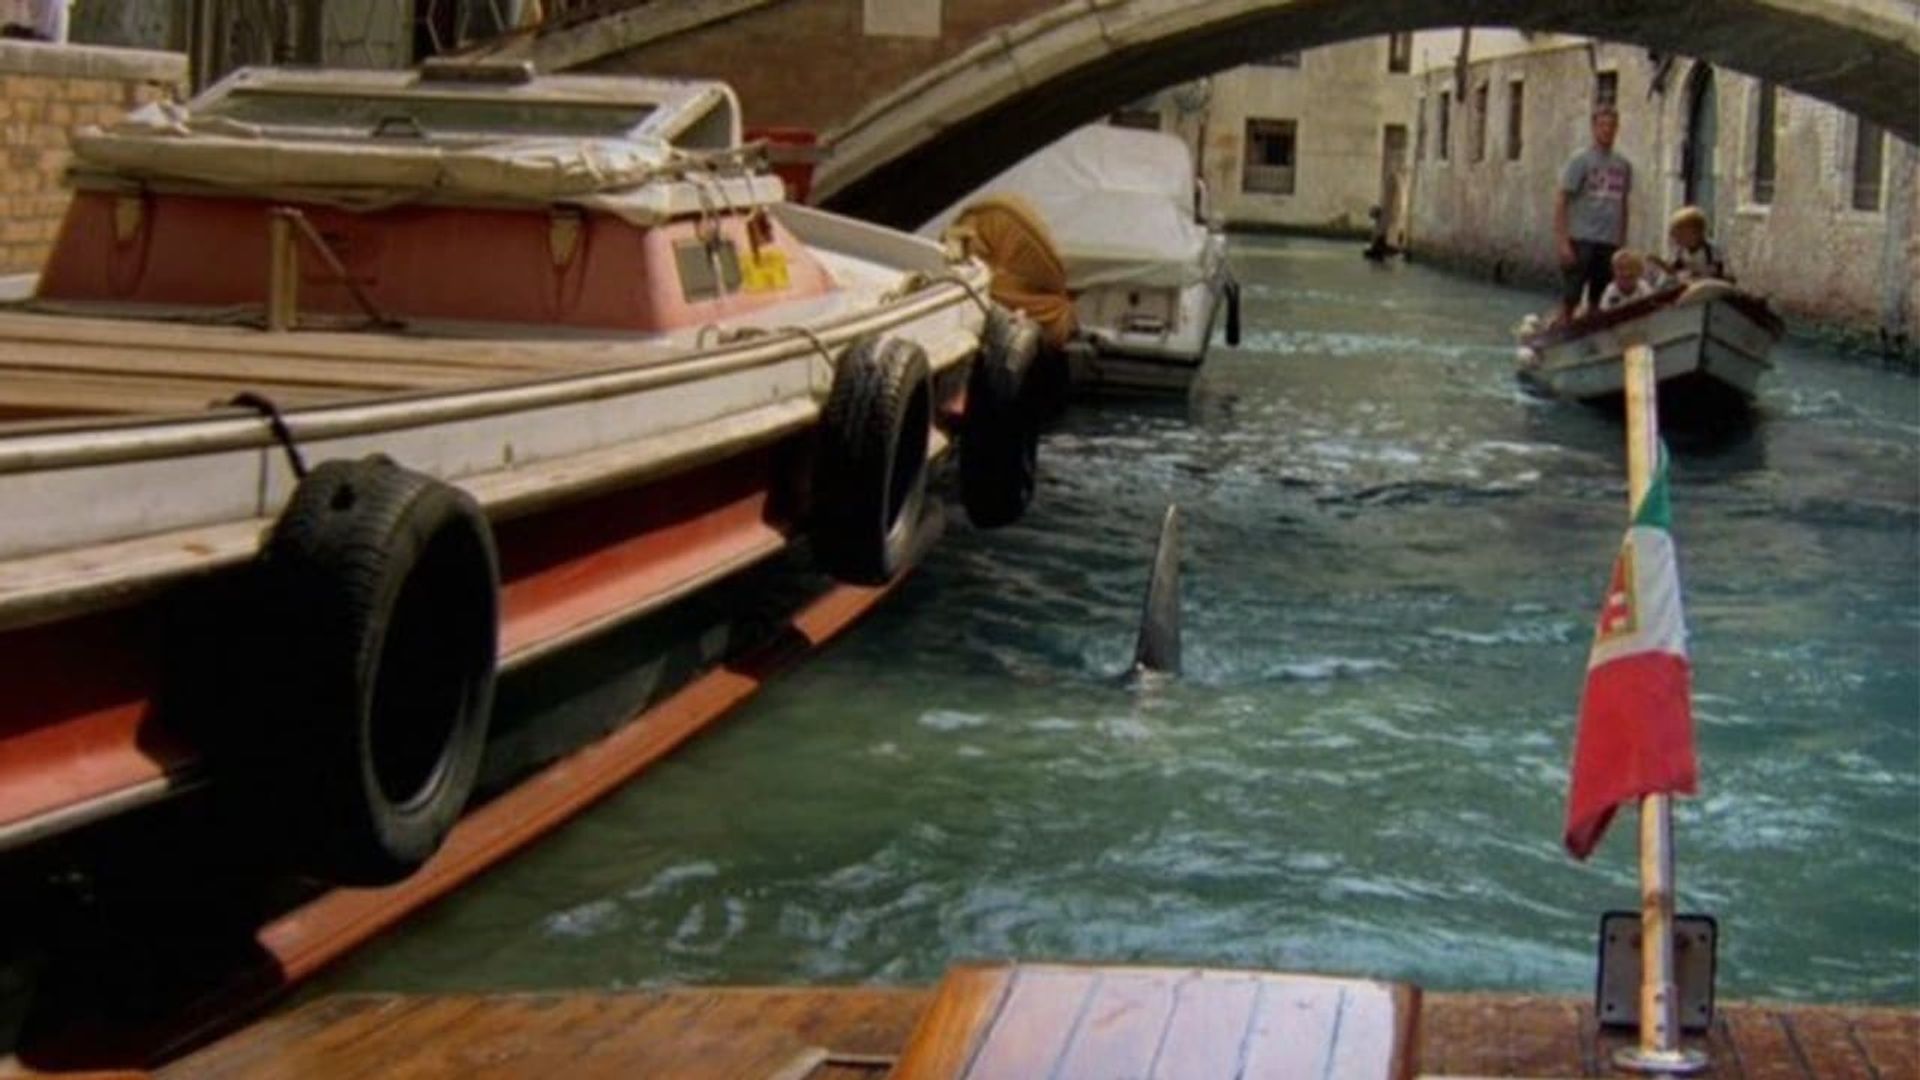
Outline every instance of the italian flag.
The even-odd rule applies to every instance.
[[[1675,551],[1671,536],[1666,460],[1663,448],[1655,476],[1636,512],[1616,559],[1596,629],[1578,719],[1564,837],[1565,846],[1576,859],[1585,859],[1595,849],[1619,804],[1653,793],[1693,794],[1698,786],[1690,702],[1690,671]]]

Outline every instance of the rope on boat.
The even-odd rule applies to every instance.
[[[974,284],[955,271],[946,271],[939,274],[931,275],[916,271],[903,288],[903,294],[914,292],[933,284],[950,283],[959,285],[979,307],[983,315],[991,315],[994,301],[982,295]]]
[[[696,336],[696,348],[706,347],[709,330],[713,332],[713,343],[723,345],[770,337],[796,336],[805,338],[812,346],[821,362],[809,368],[809,391],[814,398],[823,400],[830,392],[837,366],[837,358],[831,349],[816,332],[806,326],[790,325],[770,328],[753,326],[723,327],[714,322],[701,327]]]
[[[376,306],[371,298],[353,278],[342,261],[322,235],[300,209],[289,207],[276,207],[271,213],[288,219],[309,243],[331,272],[336,283],[344,287],[362,312],[375,327],[396,328],[403,325],[400,321],[389,318]]]
[[[257,412],[267,421],[270,431],[285,453],[295,478],[304,480],[308,472],[307,466],[279,407],[265,395],[249,390],[234,395],[226,404],[250,408]]]

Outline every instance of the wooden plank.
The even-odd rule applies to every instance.
[[[1873,1009],[1859,1011],[1854,1015],[1853,1034],[1871,1066],[1882,1078],[1907,1077],[1920,1077],[1920,1012]]]
[[[1284,1080],[1316,1080],[1329,1074],[1337,1027],[1350,995],[1346,987],[1320,981],[1289,983],[1262,979],[1258,988],[1252,1020],[1243,1052],[1243,1065],[1238,1075]]]
[[[170,1067],[164,1075],[234,1080],[293,1075],[465,1078],[782,1076],[813,1063],[806,1080],[876,1080],[888,1056],[905,1046],[896,1077],[961,1076],[977,1042],[1011,1001],[1012,968],[985,966],[954,969],[939,991],[859,988],[701,989],[591,994],[446,995],[422,998],[364,995],[325,999],[278,1016]],[[1193,1077],[1380,1074],[1377,1057],[1346,1058],[1347,1047],[1376,1048],[1392,1041],[1381,1005],[1403,1018],[1420,1005],[1423,1057],[1418,1064],[1429,1073],[1469,1076],[1613,1076],[1603,1051],[1632,1043],[1630,1031],[1592,1038],[1590,1010],[1577,999],[1475,994],[1418,996],[1410,987],[1208,970],[1049,968],[1105,976],[1065,1025],[1078,1032],[1058,1062],[1057,1075]],[[1724,1008],[1709,1040],[1712,1077],[1915,1077],[1920,1043],[1920,1011],[1890,1009],[1736,1005]],[[1288,1000],[1326,1001],[1330,987],[1345,995],[1332,1054],[1240,1062],[1241,1036],[1251,1028],[1253,998],[1267,985],[1266,1013]],[[1156,1063],[1144,1067],[1137,1036],[1165,1006]],[[1013,1075],[1046,1076],[1054,1061],[1038,1059]],[[1303,1018],[1265,1016],[1269,1037]],[[1108,1034],[1121,1035],[1113,1053],[1094,1053]],[[860,1065],[833,1065],[841,1053],[867,1056]],[[1445,1063],[1428,1052],[1442,1044],[1456,1051]]]
[[[1097,969],[1029,966],[1016,966],[1006,997],[982,1039],[977,1053],[963,1074],[971,1080],[1027,1080],[1032,1077],[1049,1075],[1064,1053],[1103,977]]]
[[[1416,1027],[1419,1010],[1419,991],[1410,985],[1382,983],[1370,985],[1362,983],[1350,987],[1324,1075],[1331,1077],[1408,1077],[1414,1070]]]
[[[0,346],[0,369],[115,374],[221,380],[258,380],[279,385],[297,385],[354,390],[387,390],[460,386],[501,380],[525,374],[522,369],[489,365],[450,369],[443,365],[411,363],[396,359],[363,360],[317,359],[249,353],[216,354],[203,351],[111,348],[74,343],[9,343]]]
[[[432,1056],[412,1059],[407,1069],[420,1076],[523,1077],[550,1072],[579,1046],[627,1025],[628,1016],[608,999],[588,995],[532,994],[485,998],[455,1036],[441,1041]]]
[[[1853,1037],[1847,1015],[1843,1011],[1818,1009],[1799,1010],[1783,1009],[1779,1014],[1801,1059],[1809,1064],[1823,1080],[1881,1080]]]
[[[161,412],[202,412],[245,390],[267,391],[281,406],[294,407],[365,396],[365,392],[329,391],[305,387],[270,386],[233,379],[192,380],[153,376],[134,377],[80,373],[45,372],[9,369],[0,363],[0,408],[111,414],[141,414]]]
[[[893,1075],[898,1080],[935,1080],[959,1076],[970,1061],[980,1040],[1001,1011],[1012,981],[1011,969],[1003,966],[958,966],[949,970],[907,1042]]]
[[[1244,974],[1196,971],[1175,986],[1175,1008],[1149,1075],[1155,1080],[1194,1080],[1233,1075],[1240,1065],[1240,1052],[1254,1017],[1253,1006],[1258,992],[1259,980]]]
[[[646,1015],[642,1021],[597,1045],[593,1053],[568,1066],[567,1076],[621,1080],[632,1077],[695,1078],[718,1076],[768,1078],[781,1074],[816,1050],[785,1026],[766,1017],[732,1008],[734,1002],[710,992],[681,993]]]
[[[1421,1014],[1421,1039],[1418,1056],[1423,1072],[1461,1076],[1488,1072],[1485,1067],[1475,1068],[1470,1032],[1476,1032],[1492,1008],[1483,995],[1430,995]]]
[[[258,1025],[212,1045],[194,1056],[191,1075],[209,1080],[233,1080],[258,1074],[285,1056],[316,1056],[326,1054],[331,1047],[351,1044],[427,1005],[427,999],[389,995],[369,996],[354,995],[327,999],[269,1018]]]
[[[566,370],[664,358],[676,350],[656,340],[630,337],[559,336],[555,328],[532,328],[526,333],[464,338],[378,331],[310,330],[271,334],[255,327],[165,321],[129,313],[125,319],[74,314],[43,314],[0,312],[0,355],[13,342],[79,343],[130,349],[170,348],[230,355],[270,355],[373,360],[403,358],[411,362],[493,366],[508,365],[543,371]]]
[[[1748,1080],[1799,1080],[1807,1076],[1780,1016],[1771,1008],[1726,1009],[1728,1050],[1739,1075]]]
[[[330,1080],[366,1080],[414,1075],[445,1075],[430,1071],[448,1046],[456,1046],[484,1009],[484,1001],[470,996],[427,997],[423,1007],[379,1028],[367,1038],[332,1045],[325,1054],[308,1057],[284,1054],[272,1067],[282,1075],[326,1077]]]
[[[1135,972],[1108,973],[1088,1002],[1084,1016],[1052,1075],[1061,1080],[1101,1080],[1108,1077],[1145,1075],[1152,1067],[1173,1012],[1178,971],[1147,970]]]
[[[1584,1075],[1587,1067],[1578,1036],[1582,1026],[1579,1006],[1570,999],[1523,999],[1500,1011],[1504,1020],[1504,1068],[1512,1074],[1549,1076]]]

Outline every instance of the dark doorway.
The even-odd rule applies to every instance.
[[[1715,158],[1718,113],[1713,68],[1705,62],[1696,62],[1690,72],[1686,88],[1687,121],[1682,163],[1685,203],[1700,207],[1711,223],[1715,218]]]

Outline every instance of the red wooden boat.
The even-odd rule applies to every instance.
[[[540,75],[518,67],[451,65],[412,73],[243,70],[182,107],[151,107],[112,128],[77,135],[73,202],[32,299],[0,309],[0,845],[15,851],[209,783],[274,831],[291,868],[326,881],[372,883],[402,878],[434,852],[459,815],[480,768],[495,676],[708,586],[806,539],[816,563],[842,581],[881,584],[903,572],[917,547],[932,462],[957,446],[962,500],[977,524],[1010,522],[1031,498],[1034,434],[1020,400],[1033,329],[983,302],[986,270],[915,237],[792,205],[741,132],[736,98],[720,83]]]

